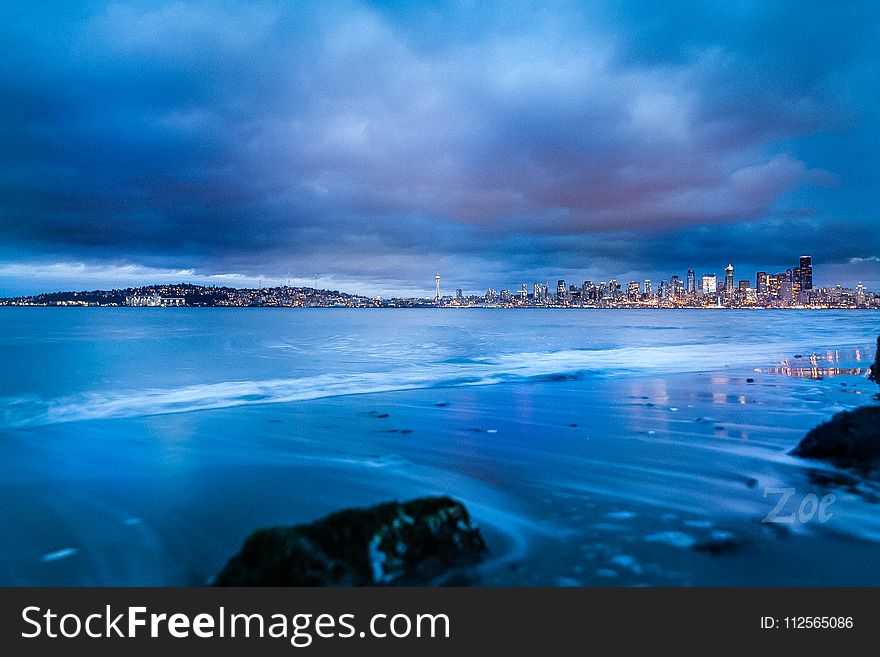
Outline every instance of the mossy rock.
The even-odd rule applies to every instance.
[[[478,562],[487,552],[485,542],[463,505],[447,497],[426,497],[403,503],[389,502],[365,508],[343,510],[310,524],[257,530],[247,538],[240,553],[230,560],[215,580],[216,586],[363,586],[413,584],[427,584],[450,569]]]

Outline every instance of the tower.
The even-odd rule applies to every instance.
[[[440,297],[441,291],[440,284],[441,278],[439,273],[437,273],[434,278],[435,282],[435,303],[439,303],[441,296]]]
[[[726,297],[732,297],[734,293],[736,284],[735,283],[735,270],[732,264],[729,264],[725,270],[725,283],[724,292]]]
[[[801,255],[799,262],[799,268],[801,291],[809,291],[813,289],[813,276],[812,257],[808,255]]]
[[[559,279],[557,285],[557,289],[556,294],[557,300],[562,300],[566,298],[567,294],[567,290],[565,282],[563,279]]]
[[[695,273],[693,269],[687,269],[687,293],[690,295],[694,295],[696,291],[695,282]]]

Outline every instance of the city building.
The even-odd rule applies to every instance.
[[[761,271],[756,273],[756,290],[758,294],[767,294],[769,291],[769,275],[765,272]]]
[[[126,305],[134,307],[182,307],[186,305],[185,297],[164,297],[158,294],[151,295],[135,295],[126,297]]]
[[[706,296],[715,295],[717,291],[717,281],[716,274],[706,274],[702,276],[701,283],[701,290],[703,295]]]
[[[808,255],[801,255],[799,262],[799,275],[801,291],[811,291],[813,288],[813,274],[812,257]]]
[[[724,292],[725,297],[729,300],[731,300],[735,292],[735,270],[732,264],[729,264],[725,269]]]
[[[641,287],[639,281],[630,281],[627,286],[626,295],[629,301],[633,301],[634,302],[639,300],[641,296]]]

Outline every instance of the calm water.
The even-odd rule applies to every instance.
[[[2,539],[0,584],[194,584],[207,583],[253,528],[307,521],[339,508],[425,494],[447,493],[465,502],[484,529],[494,558],[474,575],[476,583],[582,585],[799,584],[880,584],[878,492],[870,482],[841,479],[828,469],[786,455],[807,430],[837,410],[872,402],[876,387],[864,378],[880,328],[880,314],[865,312],[810,312],[481,310],[59,309],[0,309],[0,480]],[[762,522],[778,498],[765,493],[772,487],[795,488],[793,499],[834,494],[833,518],[788,524]],[[694,549],[702,544],[735,544],[719,554]],[[842,556],[816,569],[815,551]]]

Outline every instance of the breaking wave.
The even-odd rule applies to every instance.
[[[246,405],[294,402],[341,396],[433,388],[489,385],[508,382],[547,382],[573,380],[586,375],[614,375],[618,374],[711,371],[738,364],[733,353],[726,359],[716,346],[625,347],[605,350],[568,350],[503,354],[473,358],[465,362],[439,362],[409,365],[392,370],[340,373],[260,380],[229,381],[177,387],[121,391],[93,391],[48,400],[34,397],[14,397],[0,400],[0,428],[26,427],[87,420],[122,418],[226,408]],[[762,363],[778,362],[779,348],[768,344],[760,352],[768,360]],[[756,356],[755,349],[750,349],[750,359]]]

